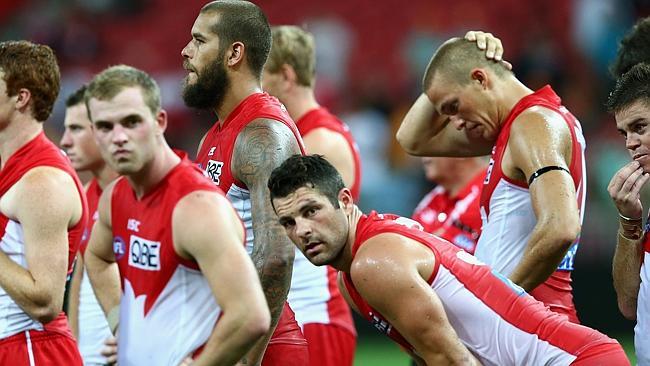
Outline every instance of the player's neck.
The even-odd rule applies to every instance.
[[[497,105],[498,120],[501,126],[516,104],[524,97],[533,93],[533,90],[530,89],[513,76],[504,79],[502,87],[494,88],[501,91],[498,96]]]
[[[219,118],[221,125],[226,120],[230,114],[244,99],[253,94],[262,92],[261,84],[260,81],[252,77],[242,77],[238,78],[232,77],[229,88],[226,94],[221,105],[213,109],[214,113],[216,113]]]
[[[180,159],[168,145],[164,139],[162,144],[156,151],[153,159],[144,165],[140,171],[127,177],[136,195],[137,199],[140,199],[165,178],[170,171],[180,162]]]
[[[110,168],[108,164],[102,163],[101,167],[92,170],[92,176],[96,179],[99,186],[103,191],[106,186],[114,180],[119,176],[117,172]]]
[[[37,135],[43,131],[43,124],[32,118],[20,115],[16,118],[7,124],[5,128],[0,131],[0,153],[1,167],[4,167],[4,165],[14,153],[37,136]]]
[[[312,88],[298,86],[291,92],[289,97],[282,101],[293,120],[297,121],[310,111],[319,107],[320,107],[314,96],[314,92]]]
[[[356,233],[357,225],[363,213],[355,204],[348,218],[348,230],[347,239],[340,256],[333,262],[329,265],[338,270],[349,273],[353,258],[352,250],[356,239]]]

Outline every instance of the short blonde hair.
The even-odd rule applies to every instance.
[[[315,63],[316,63],[314,39],[313,35],[299,27],[295,26],[274,26],[272,30],[273,41],[269,58],[265,66],[267,70],[272,73],[277,73],[283,64],[290,65],[296,72],[298,84],[309,87],[313,87],[315,76]]]

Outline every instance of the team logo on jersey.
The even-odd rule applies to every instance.
[[[220,177],[224,163],[220,161],[210,160],[209,160],[207,165],[206,170],[207,177],[213,181],[216,185],[220,185]]]
[[[143,270],[154,271],[160,271],[160,242],[151,241],[131,234],[130,238],[129,265]]]
[[[135,219],[128,219],[127,224],[127,230],[130,230],[135,232],[139,232],[139,227],[141,223],[141,222]]]
[[[117,236],[113,238],[113,250],[116,260],[120,260],[124,255],[126,251],[125,244],[124,240],[121,237]]]
[[[209,156],[213,156],[216,149],[216,147],[211,147],[207,155]]]

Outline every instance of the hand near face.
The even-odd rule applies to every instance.
[[[469,31],[465,34],[464,38],[469,41],[474,41],[477,43],[477,47],[482,50],[486,50],[486,58],[493,60],[497,62],[501,62],[510,70],[512,70],[512,64],[502,59],[504,51],[501,40],[495,37],[490,33],[479,31]]]
[[[650,177],[649,173],[643,173],[643,169],[637,161],[632,161],[619,170],[612,178],[608,186],[608,192],[620,214],[629,218],[638,218],[642,217],[643,209],[640,197],[640,190]]]

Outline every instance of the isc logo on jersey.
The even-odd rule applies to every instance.
[[[224,163],[220,161],[210,160],[209,160],[205,171],[208,178],[212,180],[216,185],[219,185],[220,181],[220,177]]]
[[[129,262],[128,260],[129,265],[143,270],[154,271],[160,271],[160,242],[151,241],[131,234],[130,239]]]

